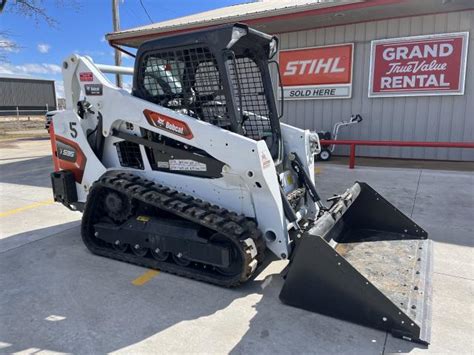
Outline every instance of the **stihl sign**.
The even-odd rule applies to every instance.
[[[352,78],[353,44],[342,44],[342,45],[308,48],[293,50],[286,50],[280,51],[279,56],[280,73],[284,91],[283,89],[285,99],[303,99],[326,98],[351,98]]]
[[[446,34],[432,35],[372,41],[370,78],[369,85],[369,97],[386,96],[413,96],[436,95],[464,95],[464,86],[467,56],[468,38],[468,32]]]

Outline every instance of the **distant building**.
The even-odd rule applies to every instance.
[[[36,115],[43,114],[47,111],[56,110],[57,106],[55,88],[55,84],[53,80],[48,80],[24,76],[4,74],[0,74],[0,116],[5,116],[16,115],[17,109],[21,115]]]

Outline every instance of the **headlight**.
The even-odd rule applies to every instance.
[[[247,35],[247,29],[240,27],[236,27],[236,25],[233,29],[231,39],[227,45],[226,48],[229,49],[242,37],[246,35]]]
[[[278,52],[278,39],[277,37],[273,37],[269,44],[269,48],[270,50],[269,55],[269,59],[273,58],[276,53]]]
[[[318,154],[321,152],[321,148],[318,134],[315,132],[310,132],[309,139],[310,149],[313,154]]]

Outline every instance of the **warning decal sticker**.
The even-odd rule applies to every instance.
[[[93,81],[93,73],[91,72],[81,72],[80,74],[79,72],[80,81],[83,82],[89,82]]]
[[[206,164],[198,162],[193,160],[187,159],[175,159],[173,160],[169,160],[169,168],[170,170],[179,171],[203,171],[203,172],[207,171],[207,167]]]

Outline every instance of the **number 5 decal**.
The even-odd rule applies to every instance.
[[[72,138],[76,138],[78,134],[78,133],[75,127],[77,124],[77,122],[70,122],[69,124],[70,134]]]

